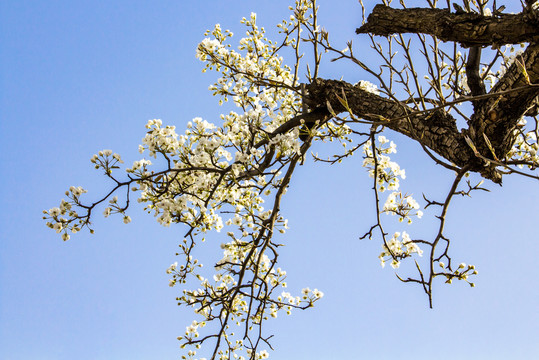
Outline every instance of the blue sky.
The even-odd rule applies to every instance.
[[[205,30],[218,23],[242,36],[239,20],[253,11],[259,13],[258,22],[269,30],[287,14],[288,1],[53,1],[5,1],[0,4],[0,117],[1,206],[0,216],[0,358],[8,360],[31,359],[178,359],[182,353],[176,338],[192,320],[191,311],[177,307],[174,299],[180,288],[168,288],[167,266],[176,260],[174,254],[185,229],[179,226],[164,229],[138,207],[129,212],[134,222],[125,226],[119,218],[95,219],[96,235],[81,232],[65,243],[43,224],[41,211],[57,205],[69,185],[83,186],[96,196],[110,186],[91,166],[90,157],[105,147],[121,154],[128,164],[140,158],[137,150],[147,119],[158,118],[181,129],[196,115],[217,123],[221,110],[207,89],[215,74],[201,74],[202,65],[193,54]],[[314,309],[278,318],[267,326],[275,334],[273,359],[432,359],[486,359],[527,358],[539,352],[538,286],[535,257],[539,250],[536,229],[539,199],[538,184],[529,179],[505,178],[503,188],[489,184],[490,193],[478,193],[471,199],[457,198],[447,220],[455,261],[475,264],[479,272],[474,290],[466,284],[436,285],[432,311],[420,288],[399,283],[391,268],[380,269],[378,258],[380,242],[358,239],[374,221],[371,182],[361,165],[362,159],[357,156],[336,167],[310,163],[299,168],[281,209],[291,224],[280,257],[292,291],[307,286],[324,290],[325,296]],[[398,145],[397,162],[408,171],[402,189],[415,194],[443,195],[452,179],[444,169],[433,165],[419,147],[400,136],[387,133]],[[356,1],[325,2],[321,1],[320,21],[338,44],[353,39],[359,50],[366,46],[353,32],[360,23],[360,8]],[[356,81],[369,78],[357,69],[338,62],[324,66],[321,76]],[[418,236],[434,236],[436,224],[428,211],[424,220],[405,230]],[[223,239],[217,234],[204,245],[217,247]],[[314,149],[323,153],[326,148],[321,144]]]

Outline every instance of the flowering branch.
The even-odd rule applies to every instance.
[[[211,359],[267,359],[272,335],[266,335],[262,325],[280,312],[311,308],[324,294],[306,287],[296,297],[287,291],[286,272],[277,265],[280,245],[275,238],[289,227],[279,208],[298,164],[302,165],[313,142],[335,141],[345,149],[324,159],[314,154],[314,160],[335,165],[362,150],[364,167],[373,181],[375,222],[361,238],[380,236],[382,248],[379,257],[382,266],[389,261],[393,269],[398,269],[403,261],[413,257],[417,275],[407,277],[396,275],[401,281],[421,284],[432,308],[434,279],[443,278],[447,284],[456,279],[468,282],[469,277],[478,273],[472,265],[453,266],[449,250],[450,240],[444,233],[449,206],[454,195],[469,196],[473,191],[484,190],[482,182],[459,189],[462,179],[472,172],[501,185],[502,176],[514,173],[539,179],[533,172],[539,165],[537,102],[539,98],[538,44],[532,43],[518,55],[511,46],[500,45],[522,40],[500,37],[490,41],[500,46],[487,64],[482,62],[484,40],[465,34],[443,34],[431,19],[470,19],[500,27],[510,24],[509,20],[526,17],[525,38],[534,41],[537,27],[530,34],[527,26],[535,21],[537,10],[530,4],[523,13],[511,17],[496,10],[488,16],[487,1],[467,3],[464,14],[436,8],[436,2],[428,1],[429,9],[390,9],[388,0],[377,6],[358,32],[368,31],[371,48],[380,60],[379,68],[370,67],[355,55],[351,40],[342,51],[331,45],[329,34],[318,24],[316,0],[296,0],[289,18],[277,25],[283,39],[277,43],[266,38],[264,28],[258,27],[255,13],[242,20],[248,35],[240,40],[237,50],[228,43],[233,34],[217,25],[196,48],[196,57],[205,63],[204,71],[213,70],[220,75],[210,89],[222,105],[230,101],[235,107],[221,116],[219,126],[197,117],[179,134],[174,126],[163,126],[162,120],[148,120],[146,134],[138,150],[165,165],[159,168],[146,158],[134,162],[123,180],[115,174],[123,162],[119,155],[105,149],[92,157],[91,162],[113,181],[112,189],[96,201],[87,203],[82,200],[85,189],[73,186],[66,192],[67,200],[44,212],[47,225],[68,241],[70,235],[90,226],[94,209],[107,202],[103,215],[121,214],[124,223],[130,223],[131,192],[138,193],[138,202],[164,226],[180,223],[188,227],[177,254],[181,258],[167,269],[170,287],[183,286],[177,304],[192,307],[197,317],[178,339],[189,349],[183,359],[194,359],[200,346],[210,344]],[[398,146],[381,133],[390,129],[420,144],[432,161],[457,174],[444,200],[429,200],[424,195],[425,208],[439,208],[437,233],[429,240],[412,237],[407,231],[385,232],[387,219],[406,224],[423,217],[420,202],[400,188],[406,172],[391,158]],[[332,61],[349,61],[378,83],[362,80],[354,84],[319,77],[325,53],[336,55]],[[208,279],[198,258],[199,239],[211,231],[220,232],[225,229],[228,242],[222,243],[223,257],[213,262],[215,273]],[[384,22],[383,14],[419,14],[427,14],[406,25]],[[302,63],[306,45],[314,56],[310,65]],[[443,44],[441,40],[450,40],[473,46],[468,50],[457,44]],[[391,34],[383,45],[375,38],[375,34]],[[462,120],[468,128],[458,130],[456,120]],[[286,65],[282,55],[289,55],[292,65]],[[419,60],[426,75],[417,74]],[[534,119],[527,127],[526,116]],[[464,103],[472,103],[472,107],[459,107]],[[412,30],[421,34],[405,35]]]

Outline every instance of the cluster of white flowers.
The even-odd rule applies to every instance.
[[[379,190],[383,192],[387,189],[392,191],[388,196],[380,212],[397,216],[400,223],[406,220],[408,224],[412,223],[411,216],[423,217],[423,212],[419,210],[420,206],[418,202],[411,196],[398,191],[400,186],[399,177],[404,180],[405,176],[405,171],[396,163],[390,160],[387,154],[396,153],[396,145],[381,134],[377,139],[377,143],[375,146],[376,162],[373,155],[373,147],[371,141],[366,142],[363,148],[364,158],[363,165],[368,169],[370,177],[374,177],[375,173],[375,164],[378,165],[376,170],[377,178],[376,182]],[[422,251],[415,242],[411,240],[408,233],[404,231],[402,233],[402,242],[399,238],[401,233],[396,231],[390,241],[383,244],[383,250],[379,256],[383,268],[388,257],[392,260],[391,265],[394,268],[398,268],[400,264],[399,260],[411,256],[412,252],[422,256]]]
[[[524,51],[524,44],[517,45],[507,45],[500,48],[499,51],[503,58],[497,71],[493,71],[493,67],[489,67],[483,66],[480,72],[480,76],[485,79],[485,82],[489,84],[491,88],[504,76],[507,70],[518,58]],[[462,69],[461,81],[464,85],[467,81],[464,69]],[[469,90],[466,85],[467,90]]]
[[[108,149],[103,150],[92,156],[91,161],[94,165],[95,169],[100,169],[100,168],[104,170],[106,175],[110,176],[113,169],[117,169],[119,168],[118,164],[124,163],[119,154],[115,153]]]
[[[524,134],[520,132],[518,134],[515,142],[512,148],[509,152],[506,157],[512,161],[521,162],[525,163],[531,170],[539,166],[539,145],[537,141],[537,135],[535,131],[530,131]],[[521,168],[525,166],[524,164],[517,164]],[[526,123],[524,121],[520,123],[523,125]]]
[[[395,232],[393,236],[387,243],[382,245],[382,251],[379,256],[381,262],[381,266],[384,267],[387,260],[391,260],[391,266],[395,269],[399,267],[400,263],[399,259],[403,259],[410,256],[414,253],[419,254],[417,255],[422,256],[423,252],[415,242],[410,238],[409,234],[404,231],[402,233],[402,240],[398,240],[401,236],[401,232]]]
[[[150,120],[146,126],[149,130],[143,140],[140,150],[149,152],[150,156],[155,157],[159,154],[165,157],[173,170],[159,176],[147,171],[147,166],[152,165],[149,160],[142,160],[136,161],[128,172],[137,173],[140,178],[138,182],[139,187],[132,190],[141,190],[139,201],[148,203],[147,208],[154,210],[155,215],[160,223],[167,226],[174,222],[183,222],[199,228],[203,232],[213,229],[220,230],[223,226],[223,221],[216,211],[216,204],[232,196],[227,190],[224,183],[218,183],[219,178],[223,172],[229,165],[232,155],[224,148],[227,138],[220,129],[200,118],[195,118],[189,125],[184,135],[178,136],[173,126],[162,127],[161,120]],[[216,195],[209,204],[206,199],[213,190]],[[202,217],[203,226],[197,225]],[[163,188],[169,190],[164,193]]]
[[[451,284],[453,279],[462,280],[467,282],[471,287],[475,287],[475,284],[469,281],[469,276],[478,274],[477,270],[476,270],[474,265],[463,263],[459,264],[458,269],[451,271],[449,267],[447,267],[445,263],[439,260],[438,265],[445,271],[441,274],[436,275],[442,275],[446,277],[446,283]]]
[[[285,134],[280,134],[272,138],[269,143],[271,145],[275,145],[278,150],[278,157],[284,157],[282,156],[288,157],[294,154],[299,153],[301,144],[297,140],[299,131],[297,127],[294,130]]]
[[[423,215],[423,211],[419,210],[420,206],[418,202],[410,195],[404,195],[399,191],[392,191],[387,198],[386,202],[384,204],[382,212],[390,214],[399,216],[399,222],[404,222],[402,221],[407,220],[408,224],[412,223],[410,216],[416,216],[420,219]]]
[[[62,238],[65,242],[71,238],[69,232],[76,233],[85,225],[85,220],[79,217],[79,215],[73,208],[80,205],[80,196],[88,191],[79,186],[77,187],[71,186],[69,190],[64,193],[69,199],[69,201],[62,199],[60,203],[59,207],[54,207],[48,210],[43,210],[43,219],[47,220],[46,225],[57,232],[55,233],[62,233]]]
[[[323,292],[322,292],[317,289],[311,290],[309,287],[302,289],[302,297],[304,300],[309,299],[313,299],[313,300],[322,298],[324,296]]]
[[[188,327],[184,335],[177,338],[185,345],[191,343],[199,336],[197,330],[200,325],[212,320],[217,316],[221,318],[226,317],[228,321],[240,327],[248,320],[253,326],[260,325],[263,320],[277,317],[279,310],[285,310],[288,315],[292,309],[298,307],[307,308],[322,297],[323,293],[316,289],[312,291],[308,289],[302,290],[303,298],[292,296],[289,292],[283,291],[265,307],[250,308],[250,300],[243,291],[235,295],[233,290],[238,284],[237,279],[232,275],[235,267],[247,262],[247,271],[251,270],[256,276],[250,287],[257,290],[251,295],[260,301],[264,301],[278,288],[286,288],[286,272],[280,268],[274,268],[271,260],[266,254],[258,252],[253,242],[234,240],[221,246],[224,252],[223,258],[216,265],[216,269],[220,271],[214,275],[212,281],[196,274],[201,286],[196,290],[183,289],[183,295],[177,298],[180,303],[194,307],[196,313],[206,320],[201,322],[195,322]],[[241,351],[244,346],[243,339],[231,340],[235,333],[225,333],[224,336],[229,345],[229,350],[235,354]],[[175,263],[167,269],[167,273],[174,275],[171,283],[175,283],[183,275],[182,267]],[[218,315],[216,315],[212,306],[208,306],[208,301],[213,298],[217,298],[231,305],[218,311]],[[261,351],[256,358],[266,358],[270,355],[265,351]],[[221,358],[226,358],[231,354],[223,350]],[[251,353],[247,347],[247,352],[250,357]]]
[[[368,81],[367,81],[362,80],[357,83],[354,85],[361,89],[376,95],[378,95],[380,94],[379,90],[376,85]]]
[[[289,16],[289,20],[285,19],[279,24],[276,25],[280,29],[279,32],[282,33],[289,34],[293,32],[292,28],[298,28],[307,23],[313,17],[312,8],[313,10],[313,5],[312,1],[304,0],[296,0],[294,6],[289,6],[289,10],[293,13]],[[295,43],[295,39],[289,39],[294,45]],[[303,29],[299,29],[300,33]],[[286,43],[288,45],[292,44]]]
[[[405,180],[405,170],[400,168],[400,166],[395,162],[391,161],[389,156],[385,154],[396,153],[396,144],[392,141],[390,142],[385,136],[381,135],[377,137],[379,145],[376,146],[376,162],[373,153],[372,144],[370,140],[366,142],[363,148],[364,157],[363,166],[368,169],[370,177],[374,178],[375,174],[375,161],[377,164],[376,172],[377,174],[377,183],[381,192],[388,190],[399,190],[399,177]]]

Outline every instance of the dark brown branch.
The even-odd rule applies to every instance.
[[[471,119],[469,134],[470,138],[478,148],[479,152],[488,157],[492,157],[485,142],[483,134],[487,136],[499,159],[503,159],[512,146],[515,140],[515,131],[521,118],[537,103],[539,92],[538,87],[525,87],[530,84],[539,84],[539,44],[531,44],[523,54],[518,56],[497,84],[489,92],[493,94],[513,89],[521,88],[524,90],[506,93],[502,96],[495,96],[481,102],[481,106],[477,107]]]
[[[331,115],[325,106],[313,106],[313,110],[307,113],[300,114],[289,120],[280,126],[271,133],[267,134],[270,139],[277,135],[286,133],[294,128],[299,126],[303,123],[307,124],[310,130],[317,121],[320,125],[330,119]],[[261,141],[254,145],[255,148],[259,148],[269,142],[269,138]]]
[[[468,86],[470,89],[472,96],[482,95],[486,93],[486,89],[483,81],[480,76],[479,71],[481,56],[481,47],[475,46],[470,48],[466,65],[466,73]]]
[[[463,136],[456,127],[456,121],[451,115],[440,109],[435,111],[413,115],[414,110],[403,104],[368,92],[357,86],[352,85],[344,81],[316,79],[312,84],[307,85],[308,95],[308,103],[318,104],[329,103],[335,113],[339,113],[348,111],[339,98],[345,97],[349,107],[353,114],[364,119],[378,123],[413,139],[432,150],[450,162],[460,167],[472,164],[473,170],[478,172],[482,169],[482,165],[466,143]]]
[[[366,23],[356,30],[356,34],[367,33],[383,36],[399,33],[421,33],[437,36],[440,40],[458,42],[467,47],[477,46],[515,44],[526,42],[531,42],[539,40],[539,18],[538,11],[528,11],[518,14],[501,14],[497,16],[485,16],[475,13],[452,13],[446,9],[411,8],[405,9],[395,9],[380,4],[375,6]]]

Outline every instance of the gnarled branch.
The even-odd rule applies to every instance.
[[[440,40],[458,42],[466,47],[492,45],[515,44],[539,40],[539,16],[538,11],[528,11],[518,14],[501,14],[497,16],[485,16],[475,13],[452,13],[446,9],[411,8],[405,9],[394,9],[385,5],[380,4],[375,6],[366,23],[356,30],[356,34],[367,33],[383,36],[399,33],[421,33],[437,36]]]

